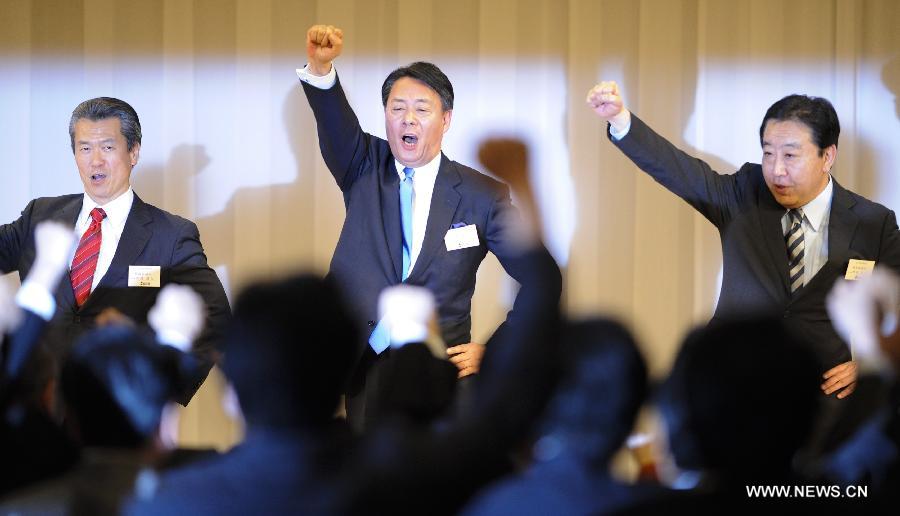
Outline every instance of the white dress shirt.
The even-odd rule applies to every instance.
[[[336,82],[336,71],[333,64],[328,74],[321,76],[314,75],[308,71],[308,64],[304,68],[295,70],[297,75],[300,80],[309,84],[319,89],[330,89]]]
[[[90,225],[91,221],[90,212],[96,207],[102,208],[107,216],[102,220],[101,227],[102,236],[100,250],[91,288],[92,293],[110,266],[123,232],[125,223],[133,204],[134,196],[133,190],[129,187],[127,191],[105,205],[98,205],[86,193],[83,198],[82,209],[76,221],[75,229],[79,240]],[[69,260],[70,268],[75,249]]]
[[[31,311],[46,321],[50,321],[52,319],[56,309],[56,302],[54,296],[42,286],[36,284],[26,278],[17,293],[16,298],[16,302],[19,307]]]

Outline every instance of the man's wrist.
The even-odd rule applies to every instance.
[[[331,72],[332,67],[332,63],[330,61],[326,63],[322,64],[317,63],[310,61],[307,65],[306,70],[311,74],[319,77],[323,77],[327,75]]]
[[[337,81],[336,67],[331,66],[329,70],[323,77],[312,73],[310,64],[307,64],[304,68],[295,70],[299,79],[299,80],[316,88],[325,90],[329,89],[335,85]]]
[[[630,129],[631,123],[631,115],[629,110],[623,108],[621,112],[614,117],[609,119],[610,128],[610,132],[613,137],[618,140],[626,136]]]

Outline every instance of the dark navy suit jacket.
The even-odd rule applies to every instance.
[[[367,336],[378,322],[377,299],[383,288],[401,283],[402,245],[399,199],[399,177],[388,142],[363,131],[355,114],[349,104],[339,81],[331,88],[324,90],[302,83],[317,122],[319,141],[324,160],[343,193],[346,216],[329,272],[338,282],[361,321],[368,326]],[[510,276],[521,282],[523,275],[510,258],[515,253],[510,245],[505,220],[512,210],[508,188],[501,183],[442,155],[434,189],[422,249],[405,283],[427,287],[436,298],[442,335],[448,346],[471,342],[471,300],[475,287],[477,269],[489,250],[493,253]],[[479,242],[477,246],[448,252],[443,238],[448,230],[459,225],[476,225]],[[363,388],[372,389],[373,378],[368,378],[369,387],[357,384],[350,388],[351,421],[355,419],[353,407]],[[360,369],[368,369],[367,360],[375,361],[365,347]],[[516,317],[513,309],[507,320]]]
[[[298,514],[338,514],[337,484],[343,461],[341,432],[334,428],[336,435],[301,429],[252,429],[244,441],[223,455],[190,463],[183,467],[165,472],[154,493],[150,494],[137,492],[132,502],[123,507],[122,513],[132,515],[190,514],[195,515]]]
[[[719,174],[702,161],[688,155],[657,134],[633,114],[631,128],[624,138],[612,142],[639,167],[665,187],[683,199],[715,225],[720,234],[723,256],[723,278],[719,301],[712,322],[740,318],[759,313],[777,313],[782,315],[792,327],[814,344],[825,368],[829,368],[851,359],[849,347],[835,332],[825,307],[825,298],[836,280],[844,276],[850,259],[871,260],[900,272],[900,234],[893,211],[845,189],[835,181],[828,230],[828,261],[809,283],[792,295],[788,280],[788,260],[781,222],[786,209],[777,203],[766,184],[759,164],[746,163],[734,174]]]
[[[329,271],[352,296],[351,300],[365,321],[377,322],[377,298],[383,288],[401,283],[402,245],[399,199],[399,178],[388,142],[363,131],[338,81],[331,89],[323,90],[303,84],[317,122],[321,150],[325,161],[343,193],[346,217]],[[519,280],[521,273],[510,267],[506,231],[500,219],[512,208],[507,187],[498,181],[449,159],[442,154],[435,185],[422,249],[405,283],[427,287],[436,297],[443,335],[448,345],[471,342],[471,299],[475,286],[475,272],[488,251],[494,253],[511,276]],[[453,225],[476,225],[479,239],[479,246],[447,252],[443,237]]]
[[[187,402],[202,382],[213,362],[215,345],[221,338],[230,316],[230,307],[222,286],[215,272],[208,266],[196,224],[143,202],[136,194],[110,267],[82,307],[77,308],[68,275],[64,276],[55,294],[57,309],[47,331],[47,343],[57,357],[64,357],[80,335],[93,327],[95,318],[106,308],[113,307],[140,325],[146,324],[148,312],[155,302],[159,288],[128,287],[128,270],[131,265],[156,265],[161,267],[161,286],[172,283],[189,285],[202,296],[208,311],[205,331],[195,344],[193,353],[204,365],[201,375],[192,379],[184,386],[183,403]],[[44,220],[56,220],[73,227],[81,208],[83,193],[57,197],[35,199],[28,204],[18,219],[12,223],[0,226],[0,270],[7,272],[18,270],[21,278],[26,278],[35,258],[34,231],[36,224]]]

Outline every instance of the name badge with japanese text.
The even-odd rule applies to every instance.
[[[850,259],[848,265],[845,277],[846,280],[856,280],[864,276],[871,274],[875,265],[875,261],[868,260]]]
[[[161,270],[160,266],[129,266],[128,283],[128,287],[141,287],[160,288],[160,283]]]
[[[477,232],[477,228],[475,224],[470,224],[464,226],[448,230],[445,236],[445,242],[447,251],[452,251],[477,246],[480,244]]]

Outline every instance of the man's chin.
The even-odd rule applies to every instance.
[[[420,156],[405,156],[401,154],[396,157],[399,162],[406,167],[414,168],[422,166],[424,164]]]
[[[778,204],[787,209],[791,209],[794,208],[797,200],[794,196],[782,194],[778,192],[774,189],[770,189],[770,191],[773,196]]]
[[[107,189],[97,190],[99,189],[85,189],[87,195],[96,203],[101,206],[105,204],[114,200],[124,193],[126,190],[116,193],[111,192]]]

